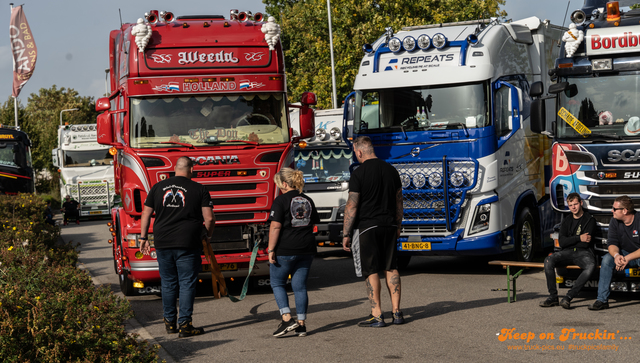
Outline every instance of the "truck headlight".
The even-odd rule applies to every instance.
[[[400,175],[401,183],[403,188],[406,189],[410,186],[411,180],[411,179],[408,174],[403,173],[401,174]]]
[[[426,178],[424,174],[419,173],[413,176],[413,183],[415,187],[419,189],[423,188],[426,184]]]
[[[394,37],[389,40],[388,47],[391,51],[395,53],[400,51],[402,49],[401,44],[402,44],[399,38]]]
[[[342,221],[344,220],[344,216],[346,205],[347,204],[342,204],[339,208],[337,212],[336,219],[336,221]]]
[[[431,174],[430,174],[428,178],[429,185],[433,188],[435,188],[439,187],[442,183],[442,174],[436,172]]]
[[[479,206],[476,206],[474,214],[473,222],[470,230],[468,235],[481,232],[489,229],[489,225],[491,208],[491,204],[484,204]]]
[[[451,174],[451,184],[455,187],[457,188],[461,186],[465,183],[465,179],[466,179],[463,173],[459,172],[455,172]]]
[[[413,51],[416,47],[416,39],[411,36],[407,36],[402,40],[403,48],[407,51]]]
[[[431,39],[428,35],[424,34],[423,34],[419,36],[417,40],[418,47],[423,50],[424,50],[428,49],[431,45]]]

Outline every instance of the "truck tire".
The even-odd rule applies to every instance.
[[[134,294],[135,290],[133,286],[133,282],[128,276],[129,274],[127,270],[123,268],[123,272],[120,276],[119,274],[120,282],[120,286],[122,293],[126,296],[131,296]]]
[[[521,211],[516,221],[515,238],[514,249],[515,247],[515,256],[517,261],[527,262],[531,262],[533,259],[536,248],[535,249],[535,244],[540,240],[538,234],[538,227],[536,224],[536,220],[528,207],[524,207]]]
[[[397,256],[397,266],[398,270],[402,270],[406,269],[410,261],[412,256]]]

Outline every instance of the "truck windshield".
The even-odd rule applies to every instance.
[[[640,97],[640,72],[627,72],[604,76],[597,76],[572,77],[558,80],[561,82],[569,82],[569,88],[558,95],[559,111],[563,112],[562,108],[569,112],[557,118],[557,138],[595,139],[597,138],[620,139],[636,138],[640,136],[640,105],[637,101]]]
[[[475,83],[460,85],[426,86],[410,88],[395,88],[372,90],[362,90],[356,92],[356,102],[354,128],[356,133],[367,133],[388,132],[400,126],[406,131],[442,130],[449,128],[477,128],[489,126],[489,101],[488,82]]]
[[[111,165],[113,158],[109,153],[109,149],[100,149],[96,150],[73,151],[63,150],[63,165],[66,167],[91,167],[96,166]]]
[[[264,144],[281,144],[289,141],[288,126],[285,109],[285,96],[281,93],[243,93],[243,94],[219,96],[215,95],[142,98],[132,98],[130,108],[130,143],[133,148],[153,148],[166,147],[172,143],[187,144],[195,146],[202,146],[226,144]]]
[[[18,167],[16,161],[17,157],[16,152],[16,146],[15,148],[16,143],[12,143],[2,142],[0,145],[0,166],[5,166]]]
[[[349,169],[352,159],[352,151],[347,148],[333,148],[331,149],[301,150],[296,150],[295,155],[296,169],[301,170],[303,173],[305,183],[336,182],[348,181],[350,177]]]

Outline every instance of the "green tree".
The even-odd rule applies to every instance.
[[[392,27],[395,33],[406,26],[454,22],[494,17],[504,17],[508,14],[498,8],[504,4],[505,0],[372,0],[331,0],[331,10],[337,95],[339,105],[351,90],[363,55],[362,46],[367,43],[371,44],[383,34],[386,27]],[[331,68],[327,7],[327,0],[263,0],[267,13],[273,16],[282,29],[281,39],[285,55],[289,96],[291,101],[297,101],[304,91],[314,91],[318,97],[318,108],[330,108],[332,95]]]
[[[14,100],[10,95],[7,100],[0,108],[0,124],[3,125],[15,126],[15,111]],[[24,118],[24,108],[19,98],[18,101],[18,125],[21,126],[22,121]]]
[[[47,176],[36,181],[38,192],[57,192],[59,174],[53,165],[51,151],[57,147],[57,131],[59,127],[61,110],[66,109],[78,108],[80,110],[63,113],[63,123],[76,124],[95,123],[98,114],[95,110],[95,104],[92,97],[82,97],[73,89],[58,88],[54,84],[50,89],[41,88],[38,94],[32,93],[28,100],[28,104],[25,110],[25,118],[21,127],[29,136],[33,144],[32,149],[33,164],[37,174]]]

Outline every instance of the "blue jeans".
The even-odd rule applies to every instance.
[[[178,325],[191,321],[196,290],[196,285],[201,267],[201,249],[186,249],[168,248],[166,249],[156,249],[158,263],[161,280],[162,300],[164,316],[168,321],[172,322],[176,321],[176,301],[179,297],[179,316]]]
[[[313,260],[313,255],[276,256],[276,263],[270,265],[270,283],[281,315],[291,313],[289,305],[288,296],[285,288],[289,274],[291,277],[291,282],[294,293],[297,316],[297,320],[306,320],[306,314],[308,306],[308,298],[306,284],[309,273],[309,270]]]
[[[608,298],[610,294],[610,286],[613,274],[614,269],[616,268],[615,261],[614,257],[609,253],[607,253],[603,256],[600,271],[600,275],[598,285],[598,293],[597,300],[604,302],[608,302]],[[639,267],[640,265],[639,259],[629,261],[625,268],[632,267]],[[624,250],[620,250],[620,254],[624,256],[628,255],[630,253]]]
[[[576,297],[590,277],[595,269],[596,260],[593,254],[590,250],[580,250],[566,249],[552,254],[545,259],[544,266],[548,289],[551,298],[558,299],[555,269],[558,265],[562,266],[570,264],[578,265],[582,270],[578,278],[573,286],[566,295],[567,298],[572,299]]]

